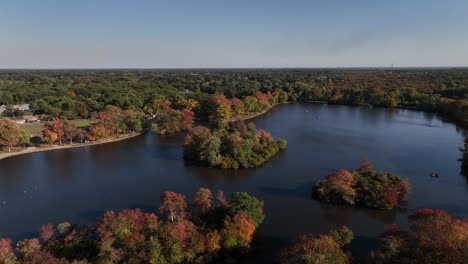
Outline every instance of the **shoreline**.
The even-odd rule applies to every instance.
[[[277,103],[273,105],[272,105],[268,108],[261,112],[250,113],[250,114],[240,117],[232,118],[227,121],[231,123],[233,122],[241,120],[244,121],[252,119],[262,115],[266,113],[275,107],[275,106],[283,104],[288,104],[291,102],[287,102],[283,103]]]
[[[39,152],[51,151],[67,149],[76,148],[99,145],[116,142],[136,137],[144,133],[145,131],[140,132],[136,132],[127,134],[120,135],[119,137],[114,137],[97,141],[90,143],[76,143],[64,145],[60,146],[61,145],[56,145],[34,146],[23,148],[19,151],[11,152],[4,152],[0,153],[0,160],[11,157],[27,154]]]

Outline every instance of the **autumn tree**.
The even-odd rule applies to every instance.
[[[211,166],[216,166],[220,164],[220,148],[221,142],[220,138],[213,134],[208,128],[204,127],[198,126],[188,133],[184,141],[184,156],[186,159],[198,161],[203,161],[207,162]]]
[[[187,205],[185,201],[185,195],[167,191],[163,193],[163,194],[160,198],[161,205],[160,205],[159,209],[158,209],[160,213],[168,213],[169,217],[172,223],[175,220],[179,220],[183,218],[184,218],[186,212],[185,211],[187,207]]]
[[[64,129],[63,131],[64,123],[57,117],[53,117],[52,121],[53,122],[44,124],[42,132],[42,137],[45,142],[51,144],[58,140],[60,145],[62,143],[61,141],[64,135]]]
[[[249,247],[254,232],[256,228],[256,226],[253,221],[249,218],[245,212],[241,211],[231,217],[228,215],[224,221],[224,228],[222,233],[224,246],[228,249],[239,247]]]
[[[87,140],[93,141],[106,138],[109,137],[111,132],[102,124],[101,123],[97,123],[89,128],[89,131],[87,135],[85,136],[89,139]]]
[[[57,135],[57,139],[59,142],[59,144],[62,144],[62,140],[64,135],[64,129],[63,131],[64,124],[58,117],[54,117],[52,121],[52,124],[50,124],[51,131]]]
[[[40,240],[36,238],[32,238],[34,239],[25,239],[17,243],[16,250],[19,254],[19,256],[23,259],[27,259],[29,255],[30,256],[40,251],[42,246]]]
[[[56,133],[52,132],[49,128],[49,127],[44,126],[43,130],[42,131],[42,140],[47,143],[49,144],[53,144],[57,139],[58,137]]]
[[[95,114],[94,114],[92,118],[92,120],[96,121],[97,123],[90,128],[90,129],[94,127],[100,132],[96,134],[99,135],[106,135],[106,136],[114,134],[116,131],[116,124],[114,119],[114,115],[116,115],[112,112],[99,112]]]
[[[396,225],[388,227],[382,237],[381,247],[376,251],[371,252],[369,259],[371,263],[381,264],[400,263],[440,263],[444,264],[455,263],[465,263],[468,258],[468,219],[455,219],[444,211],[439,209],[421,209],[409,216],[410,230],[408,231],[402,230]]]
[[[180,98],[176,103],[176,107],[181,110],[184,109],[192,110],[197,108],[201,105],[200,104],[197,100],[189,98]]]
[[[173,134],[182,131],[188,131],[192,129],[193,122],[194,118],[194,113],[188,109],[184,109],[180,111],[172,109],[160,112],[155,114],[152,120],[152,130],[159,134]]]
[[[213,196],[211,190],[210,190],[206,188],[200,188],[195,194],[194,201],[194,205],[196,209],[203,213],[207,212],[211,207],[212,206],[212,202]]]
[[[54,235],[55,231],[55,226],[51,224],[48,224],[41,226],[39,230],[39,236],[41,240],[42,241],[46,241],[50,239]]]
[[[76,131],[76,136],[80,141],[80,143],[83,143],[83,139],[87,138],[86,137],[87,131],[81,128],[78,128]]]
[[[346,170],[343,169],[338,172],[331,174],[326,177],[326,180],[317,184],[315,190],[315,195],[319,197],[320,199],[330,203],[339,204],[347,204],[354,205],[357,196],[353,181],[354,177],[353,174]]]
[[[307,234],[302,236],[290,247],[281,250],[278,257],[278,262],[282,264],[327,264],[331,263],[336,264],[346,264],[350,263],[350,259],[343,249],[343,245],[336,241],[333,235],[328,234],[316,236],[312,234]],[[349,243],[350,239],[340,240],[343,244],[345,242]],[[352,239],[352,232],[348,230],[346,232]]]
[[[232,109],[234,116],[239,117],[245,115],[245,111],[244,102],[241,100],[237,98],[233,98],[231,101],[232,107]]]
[[[143,262],[147,262],[145,255],[141,253],[147,249],[147,242],[157,234],[159,226],[156,215],[152,213],[144,213],[138,209],[133,210],[126,210],[116,213],[112,211],[108,211],[99,220],[98,230],[99,236],[99,259],[103,262],[125,262],[132,261],[132,263]]]
[[[5,148],[7,148],[10,153],[11,149],[11,148],[19,143],[19,141],[21,133],[19,126],[13,121],[7,118],[0,118],[0,147]]]
[[[232,116],[232,114],[231,101],[224,96],[224,94],[215,94],[210,97],[209,102],[210,115],[209,116],[210,121],[218,128],[219,128],[223,129],[227,127],[227,122]]]
[[[270,102],[271,96],[271,94],[267,93],[257,92],[255,96],[256,96],[257,102],[257,103],[262,111],[270,107],[271,106]]]
[[[12,246],[12,240],[8,238],[0,238],[0,263],[11,264],[15,264],[17,263],[15,253]]]
[[[74,123],[73,121],[67,120],[66,119],[63,126],[64,136],[70,143],[71,144],[73,143],[73,139],[77,137],[78,135],[78,128]]]

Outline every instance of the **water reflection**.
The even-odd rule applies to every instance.
[[[389,225],[395,223],[397,213],[405,213],[406,210],[402,209],[384,210],[379,210],[367,208],[363,208],[341,205],[339,206],[322,203],[320,203],[320,208],[323,215],[327,221],[336,225],[341,226],[345,225],[347,226],[351,225],[353,217],[360,214],[363,214],[370,218],[382,223],[385,225]]]
[[[248,169],[236,170],[230,169],[226,170],[207,168],[202,164],[197,162],[191,161],[183,161],[185,171],[189,174],[205,183],[215,184],[220,183],[225,181],[233,184],[242,182],[248,179],[255,173],[256,169]]]

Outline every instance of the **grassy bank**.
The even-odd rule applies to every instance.
[[[40,136],[44,125],[46,123],[42,122],[41,122],[36,123],[20,124],[20,127],[29,131],[30,135],[35,136]],[[87,127],[94,124],[95,122],[94,120],[88,119],[79,119],[75,120],[71,120],[77,127],[82,128]]]

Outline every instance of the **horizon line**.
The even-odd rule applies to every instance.
[[[318,70],[322,69],[326,70],[328,69],[332,70],[347,69],[392,69],[396,70],[401,69],[468,69],[468,66],[347,66],[339,67],[335,66],[333,67],[325,66],[323,67],[164,67],[96,67],[65,67],[61,68],[57,67],[31,68],[0,68],[0,71],[32,71],[36,70],[40,71],[57,70],[296,70],[294,69],[303,70]]]

